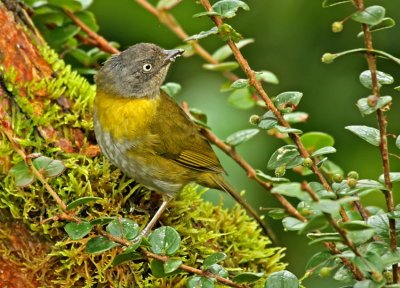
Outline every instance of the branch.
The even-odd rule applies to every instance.
[[[242,288],[247,288],[247,285],[241,285],[236,283],[231,280],[214,274],[207,271],[201,270],[185,264],[180,264],[179,268],[189,273],[196,274],[202,276],[216,279],[219,283],[224,284],[231,287]],[[124,246],[129,247],[132,243],[132,242],[116,237],[111,234],[104,231],[100,231],[101,234],[111,240]],[[156,254],[146,250],[142,249],[141,253],[147,258],[158,260],[163,262],[167,262],[170,258],[166,256]]]
[[[67,206],[59,196],[48,183],[46,179],[34,166],[31,159],[21,146],[15,141],[12,129],[6,121],[2,121],[0,126],[0,130],[8,139],[14,151],[18,153],[26,163],[32,172],[35,177],[42,183],[48,192],[53,198],[61,209],[65,212],[67,212]]]
[[[390,177],[390,167],[387,137],[387,120],[383,110],[378,108],[377,115],[380,133],[380,143],[379,147],[383,166],[384,182],[387,190],[383,191],[385,198],[388,212],[394,212],[394,204],[392,188],[392,183]],[[376,56],[372,53],[366,53],[366,56],[369,69],[371,73],[372,87],[373,94],[377,97],[380,97],[380,94],[377,76],[377,71]],[[390,229],[389,233],[390,241],[390,246],[392,251],[397,251],[396,226],[396,220],[393,218],[389,218],[389,225]],[[364,33],[364,43],[367,51],[373,51],[372,36],[367,24],[362,24],[362,28]],[[392,265],[393,279],[393,283],[399,283],[398,268],[398,263]],[[353,3],[359,11],[363,11],[365,9],[364,0],[354,0]]]
[[[95,42],[97,47],[106,52],[113,54],[119,53],[118,49],[110,45],[108,41],[98,34],[92,30],[84,23],[78,18],[74,15],[74,13],[67,9],[64,9],[64,13],[79,27],[91,38],[89,39]]]

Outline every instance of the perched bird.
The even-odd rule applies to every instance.
[[[135,45],[120,53],[111,57],[98,72],[96,78],[97,91],[94,103],[94,129],[99,146],[108,159],[124,173],[150,189],[162,193],[164,201],[141,235],[145,235],[150,231],[166,208],[170,200],[188,183],[195,182],[205,187],[214,188],[228,192],[266,229],[266,226],[257,213],[228,183],[223,176],[224,170],[209,143],[201,134],[198,127],[172,98],[163,92],[160,88],[166,76],[171,63],[185,51],[179,49],[165,50],[153,44],[141,43]]]

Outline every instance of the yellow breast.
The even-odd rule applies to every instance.
[[[150,99],[146,97],[140,98],[132,98],[120,97],[100,92],[97,92],[94,103],[94,110],[97,120],[100,124],[104,132],[109,132],[113,138],[122,140],[131,139],[145,134],[149,125],[156,113],[160,97]]]

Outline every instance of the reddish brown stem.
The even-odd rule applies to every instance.
[[[67,9],[64,9],[64,13],[78,26],[95,42],[97,47],[106,52],[113,54],[119,53],[118,49],[117,49],[110,45],[108,41],[98,34],[92,30],[84,23],[78,18],[74,15],[74,13]]]
[[[256,173],[253,167],[239,154],[229,145],[220,139],[213,133],[207,129],[202,129],[202,133],[211,143],[215,144],[218,148],[224,152],[240,165],[247,173],[247,175],[250,179],[254,179],[258,184],[268,191],[271,191],[272,187],[270,183],[263,181],[256,177]],[[272,193],[272,194],[281,204],[290,215],[304,222],[307,219],[299,213],[295,207],[280,194]]]
[[[67,212],[67,207],[65,203],[63,201],[48,183],[45,177],[36,169],[34,165],[32,165],[32,161],[31,158],[27,157],[27,153],[24,150],[14,139],[13,131],[12,131],[10,127],[3,127],[8,124],[2,123],[0,126],[0,131],[3,132],[10,142],[15,152],[17,152],[27,164],[29,167],[32,173],[44,186],[48,192],[53,198],[59,206],[64,212]]]
[[[180,264],[179,268],[189,273],[190,273],[202,276],[216,279],[220,283],[231,287],[242,288],[247,288],[247,285],[241,285],[236,283],[229,279],[221,277],[207,271],[201,270],[184,264]],[[166,256],[156,254],[151,252],[147,250],[142,249],[141,252],[145,257],[153,259],[164,262],[167,262],[170,258]],[[129,247],[132,243],[124,239],[116,237],[104,231],[100,230],[100,233],[109,239],[124,246]]]
[[[380,134],[380,145],[379,145],[383,168],[384,182],[387,189],[384,192],[388,212],[394,211],[394,205],[392,187],[392,182],[390,178],[390,167],[387,137],[387,121],[383,109],[378,109],[376,114],[378,122]],[[362,24],[362,28],[364,37],[364,42],[365,46],[370,53],[366,52],[366,58],[371,75],[372,85],[372,92],[376,97],[380,97],[379,86],[377,76],[377,69],[376,56],[372,53],[373,49],[372,35],[367,24]],[[392,251],[397,251],[396,226],[396,220],[392,218],[389,218],[389,228],[390,246]],[[399,282],[398,267],[398,263],[392,265],[393,279],[394,284]],[[353,3],[359,11],[363,11],[365,8],[364,0],[354,0]]]

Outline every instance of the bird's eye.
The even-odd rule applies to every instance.
[[[146,64],[144,64],[143,67],[143,71],[148,72],[152,69],[152,65],[148,63]]]

